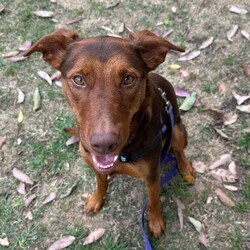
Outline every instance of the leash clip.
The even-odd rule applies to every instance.
[[[166,93],[161,90],[163,89],[159,88],[158,89],[160,92],[162,98],[165,104],[164,108],[165,108],[167,114],[171,113],[170,112],[169,109],[171,104],[170,103],[167,99],[166,97]]]

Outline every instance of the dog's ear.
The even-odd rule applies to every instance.
[[[159,65],[164,62],[166,55],[169,50],[176,50],[182,52],[186,51],[185,50],[179,47],[174,45],[165,39],[156,35],[153,33],[147,30],[143,30],[143,31],[131,33],[129,35],[129,40],[138,48],[141,55],[148,68],[149,71],[153,70]]]
[[[53,68],[58,69],[59,69],[65,52],[68,46],[73,42],[77,40],[79,40],[79,38],[78,34],[70,30],[64,29],[60,29],[42,38],[35,43],[29,50],[24,53],[24,56],[28,56],[35,52],[41,52],[43,55],[43,59],[50,64]]]

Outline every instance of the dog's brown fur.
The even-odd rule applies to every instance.
[[[43,59],[56,69],[61,70],[63,81],[63,91],[76,117],[78,125],[78,134],[80,138],[80,151],[88,165],[95,171],[97,182],[97,189],[88,199],[85,210],[89,213],[100,211],[108,188],[107,174],[126,174],[144,181],[148,191],[149,227],[155,237],[159,237],[163,232],[165,227],[160,208],[159,192],[160,188],[160,159],[161,145],[157,146],[150,154],[142,157],[133,163],[121,163],[114,156],[129,151],[135,151],[150,145],[161,128],[161,117],[168,126],[170,126],[168,117],[164,111],[163,102],[158,90],[159,86],[166,94],[173,107],[175,120],[174,131],[171,146],[177,158],[180,172],[188,182],[192,183],[195,177],[195,173],[191,165],[185,156],[183,151],[187,144],[187,133],[181,120],[174,91],[170,83],[162,77],[153,73],[149,73],[165,60],[165,56],[170,49],[184,51],[178,47],[146,30],[130,34],[128,39],[109,37],[99,37],[82,39],[73,31],[61,29],[42,38],[31,47],[24,55],[28,56],[37,50],[43,54]],[[106,166],[106,161],[114,165],[102,170],[94,161],[95,158],[99,164]]]

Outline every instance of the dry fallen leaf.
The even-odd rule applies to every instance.
[[[55,85],[61,88],[62,88],[62,82],[60,81],[55,81]]]
[[[75,238],[74,236],[64,236],[58,240],[51,245],[48,249],[49,250],[58,250],[63,249],[69,246],[74,242]]]
[[[226,113],[225,115],[224,113],[223,120],[225,126],[230,125],[236,122],[238,118],[237,114],[231,113]]]
[[[18,93],[18,98],[17,103],[23,103],[25,98],[25,96],[23,92],[18,88],[17,87]]]
[[[25,195],[26,193],[25,187],[25,183],[22,182],[21,181],[17,187],[17,192],[20,194]]]
[[[52,77],[50,77],[52,81],[55,80],[59,80],[61,77],[61,72],[59,71],[57,71],[50,76]]]
[[[229,164],[228,169],[234,176],[237,176],[236,165],[235,161],[233,161]]]
[[[210,204],[212,202],[213,198],[212,196],[208,196],[207,201],[206,199],[206,204]]]
[[[37,111],[40,107],[41,105],[41,98],[38,86],[35,90],[33,97],[33,111]]]
[[[223,169],[216,169],[211,171],[211,175],[216,179],[223,182],[234,183],[236,180],[236,176],[232,174],[229,170]]]
[[[206,170],[206,165],[201,161],[193,161],[192,164],[193,168],[197,171],[196,172],[200,173],[204,173]]]
[[[18,62],[23,61],[27,59],[27,57],[21,56],[15,56],[7,58],[9,61],[14,62]]]
[[[168,65],[168,68],[171,70],[177,70],[181,68],[182,67],[178,64],[172,64]]]
[[[2,147],[5,143],[6,141],[6,136],[2,137],[0,137],[0,151]]]
[[[84,239],[83,245],[87,245],[92,243],[98,240],[104,235],[105,231],[105,229],[104,228],[100,228],[90,233],[85,240]]]
[[[246,133],[250,133],[250,127],[243,129],[243,132]],[[1,142],[0,144],[1,145]],[[1,149],[1,146],[0,147]]]
[[[56,14],[55,13],[51,11],[47,11],[42,10],[38,11],[34,11],[33,14],[39,17],[47,18],[52,17]]]
[[[250,99],[250,95],[247,95],[243,96],[239,95],[234,91],[232,91],[232,93],[237,102],[238,106],[239,105],[243,104],[246,100]]]
[[[31,211],[30,210],[26,213],[25,218],[26,218],[31,221],[33,220],[33,215]]]
[[[190,96],[186,97],[182,103],[181,104],[179,108],[180,110],[185,111],[189,111],[193,106],[195,102],[196,98],[196,93],[193,92]]]
[[[241,106],[237,106],[236,108],[242,112],[249,113],[250,113],[250,105],[243,105]]]
[[[5,238],[0,238],[0,245],[3,246],[7,246],[8,247],[9,246],[9,242],[7,237]]]
[[[247,31],[243,30],[241,30],[241,35],[249,41],[250,41],[250,35]]]
[[[57,192],[53,192],[49,194],[42,203],[44,205],[52,201],[56,198],[57,194]]]
[[[172,29],[168,29],[167,31],[165,31],[162,37],[165,38],[174,32],[175,31],[171,28]]]
[[[24,202],[26,208],[27,207],[32,203],[32,200],[33,202],[36,198],[36,195],[34,194],[32,194],[26,198]]]
[[[235,207],[235,205],[234,201],[230,198],[219,188],[218,187],[215,191],[216,194],[222,203],[228,207]]]
[[[22,123],[24,116],[22,111],[19,111],[18,116],[18,123]]]
[[[18,51],[12,51],[8,52],[2,55],[3,58],[8,58],[17,56],[20,52]]]
[[[28,184],[33,185],[34,183],[30,177],[21,171],[16,168],[15,167],[12,171],[14,177],[20,181],[25,183]]]
[[[177,86],[174,86],[174,89],[176,96],[181,97],[187,97],[191,95],[188,91],[184,90],[184,89]]]
[[[52,81],[50,77],[46,72],[39,70],[37,73],[39,77],[40,77],[49,83],[49,85],[52,85]]]
[[[246,10],[233,5],[231,5],[229,9],[229,11],[240,15],[244,15],[248,13],[248,11]]]
[[[200,50],[196,50],[194,51],[193,51],[179,58],[178,61],[188,61],[193,59],[199,56],[201,51]]]
[[[197,220],[192,217],[190,217],[188,216],[189,221],[190,221],[197,231],[200,232],[202,228],[202,223],[201,222]]]
[[[209,38],[205,41],[203,42],[199,48],[199,50],[205,49],[206,48],[212,44],[214,39],[214,37],[211,37]]]
[[[73,144],[79,142],[79,137],[77,136],[71,136],[66,142],[66,146],[72,145]]]
[[[183,211],[181,211],[185,209],[185,208],[184,204],[176,197],[173,198],[178,208],[178,215],[180,226],[180,231],[182,231],[184,226],[183,217]]]
[[[23,44],[20,45],[19,50],[22,51],[26,51],[31,48],[32,44],[32,41],[30,40],[25,41]]]
[[[210,170],[212,170],[222,165],[230,163],[232,159],[231,154],[224,154],[220,156],[219,159],[218,159],[212,163],[209,167]]]
[[[74,182],[76,183],[72,183],[74,184],[66,190],[65,194],[64,194],[59,198],[63,198],[61,199],[65,198],[71,194],[76,188],[78,184],[78,182]]]
[[[217,87],[219,94],[219,95],[223,95],[226,91],[226,84],[222,82],[220,83],[218,83]]]
[[[234,186],[230,185],[224,185],[224,187],[228,190],[233,192],[238,191],[238,188]]]
[[[72,25],[72,24],[80,22],[82,19],[82,17],[79,17],[71,20],[67,20],[66,22],[63,23],[66,25]]]
[[[205,246],[205,247],[209,247],[208,232],[208,231],[205,225],[202,225],[202,227],[199,234],[199,242]]]
[[[226,139],[230,139],[230,137],[222,131],[222,130],[215,127],[212,128],[222,137]]]
[[[246,62],[241,62],[241,66],[243,69],[244,73],[248,76],[250,76],[250,66],[245,63]]]
[[[233,25],[229,31],[227,33],[227,39],[232,42],[233,40],[232,39],[236,34],[238,30],[239,26],[238,28],[238,25]]]

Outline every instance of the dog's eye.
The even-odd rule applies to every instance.
[[[133,84],[134,80],[135,82],[135,77],[133,75],[129,75],[129,74],[125,76],[123,80],[123,84],[124,86],[128,86],[132,84]]]
[[[75,75],[73,78],[74,83],[78,85],[82,85],[81,86],[85,85],[85,83],[84,78],[80,75]]]

